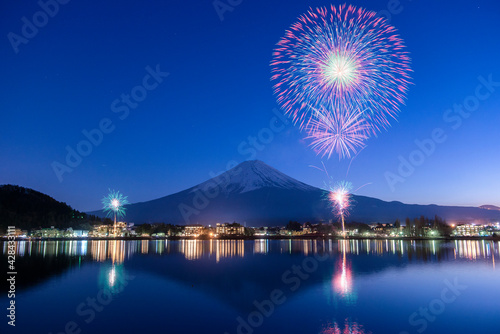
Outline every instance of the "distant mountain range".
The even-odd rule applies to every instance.
[[[245,161],[229,171],[189,189],[154,200],[127,205],[126,221],[140,223],[162,222],[176,224],[212,224],[235,221],[248,226],[261,226],[284,225],[290,220],[314,222],[336,220],[325,198],[327,191],[303,183],[284,174],[260,161]],[[369,197],[353,195],[354,204],[348,220],[368,223],[373,222],[393,222],[398,218],[403,221],[407,217],[413,218],[421,216],[432,217],[437,215],[449,221],[458,222],[500,220],[500,211],[488,208],[428,205],[411,205],[398,202],[388,202]],[[100,210],[89,213],[103,217],[104,213]]]

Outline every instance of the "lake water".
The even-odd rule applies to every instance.
[[[364,240],[335,241],[309,240],[204,241],[192,240],[160,241],[23,241],[17,243],[16,270],[16,328],[7,325],[8,287],[3,278],[0,300],[2,315],[1,333],[226,333],[323,333],[387,334],[394,333],[500,333],[500,270],[496,264],[500,259],[500,241],[420,241]],[[7,268],[7,245],[4,241],[0,246],[2,268]]]

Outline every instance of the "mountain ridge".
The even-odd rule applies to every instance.
[[[128,205],[126,220],[138,223],[162,222],[176,224],[213,224],[234,221],[254,226],[277,225],[284,225],[290,220],[316,222],[338,220],[331,211],[330,205],[325,199],[327,191],[303,183],[277,170],[258,160],[244,162],[222,174],[185,190],[153,200]],[[487,210],[475,207],[441,206],[433,204],[429,205],[407,204],[397,201],[388,202],[366,196],[352,195],[354,202],[348,221],[393,223],[396,219],[414,218],[423,215],[429,217],[439,216],[453,222],[500,219],[500,211]],[[100,216],[104,213],[99,210],[90,213]]]

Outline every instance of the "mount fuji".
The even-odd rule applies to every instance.
[[[222,174],[186,190],[154,200],[127,205],[126,221],[140,223],[162,222],[176,224],[212,224],[235,221],[248,226],[262,226],[285,225],[288,221],[311,222],[328,221],[335,218],[325,198],[327,191],[303,183],[288,176],[259,160],[244,162]],[[375,198],[353,195],[354,206],[348,220],[368,223],[372,222],[391,223],[398,218],[403,220],[407,217],[414,218],[423,215],[428,217],[441,216],[449,221],[496,220],[500,219],[500,211],[483,209],[474,207],[463,207],[428,205],[410,205],[399,202],[386,202]],[[104,217],[102,210],[89,213]]]

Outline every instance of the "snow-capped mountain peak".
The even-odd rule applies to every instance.
[[[263,188],[277,188],[293,190],[313,191],[317,189],[294,179],[269,166],[263,162],[258,160],[245,161],[232,169],[195,187],[192,192],[200,189],[207,190],[218,187],[220,191],[226,194],[233,193],[243,193]]]

